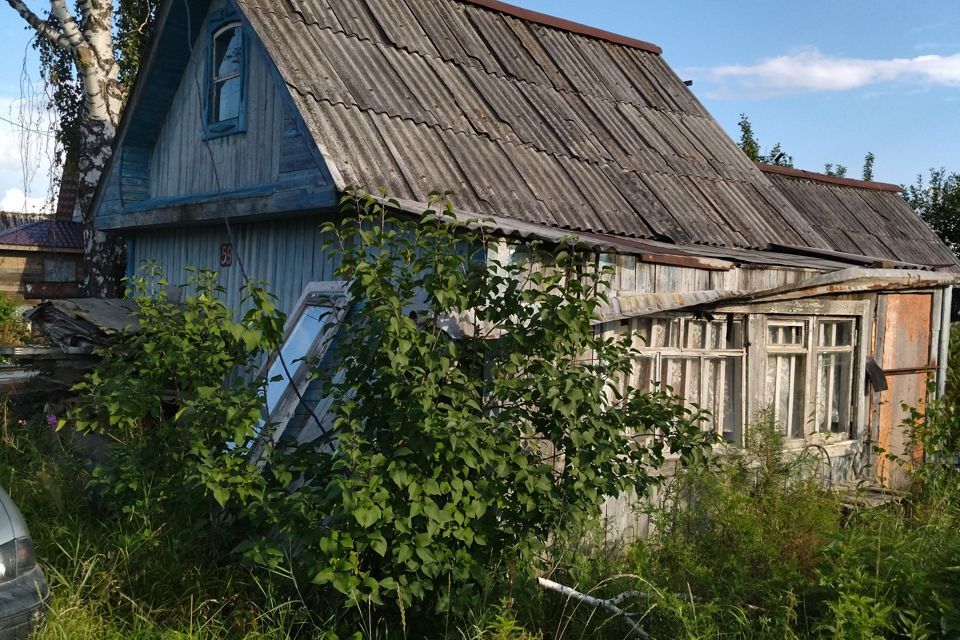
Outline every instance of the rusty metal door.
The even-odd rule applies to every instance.
[[[935,365],[931,360],[933,294],[889,294],[879,296],[877,323],[880,334],[877,341],[879,359],[887,379],[888,389],[875,395],[874,402],[877,430],[876,444],[885,451],[904,459],[917,457],[920,452],[909,450],[908,434],[902,423],[907,414],[902,406],[915,407],[921,411],[925,408],[927,383],[930,375],[935,373]],[[881,455],[877,459],[877,478],[882,484],[895,488],[904,487],[908,480],[904,470]]]

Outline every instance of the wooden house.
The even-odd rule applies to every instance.
[[[18,301],[77,297],[83,295],[84,271],[82,241],[82,225],[77,222],[53,219],[46,217],[0,233],[0,292]]]
[[[732,443],[742,442],[746,428],[766,409],[771,409],[792,447],[822,446],[835,480],[870,477],[891,481],[895,470],[872,454],[873,444],[904,454],[901,404],[923,405],[928,381],[944,382],[951,287],[957,281],[958,261],[902,200],[895,187],[751,163],[664,60],[657,46],[488,0],[180,0],[161,3],[155,35],[120,127],[115,152],[96,195],[96,226],[127,238],[130,268],[157,259],[174,282],[188,265],[216,269],[229,292],[239,291],[241,262],[250,276],[270,282],[297,335],[315,335],[320,321],[308,311],[314,305],[334,305],[340,288],[330,281],[338,256],[325,249],[317,224],[336,215],[337,198],[347,186],[384,187],[412,216],[420,213],[431,190],[453,188],[460,212],[492,218],[504,241],[491,251],[509,253],[531,238],[554,241],[573,233],[615,268],[615,296],[598,331],[639,331],[647,340],[632,383],[639,386],[666,384],[713,412],[712,426]],[[298,411],[287,397],[296,380],[271,388],[270,402],[294,422]]]

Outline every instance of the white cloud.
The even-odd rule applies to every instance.
[[[4,197],[0,201],[0,211],[6,212],[23,213],[49,213],[51,208],[47,198],[29,197],[21,190],[16,188],[11,188],[6,190]]]
[[[903,83],[916,83],[928,85],[960,86],[960,53],[948,56],[930,55],[882,60],[834,57],[826,55],[815,49],[811,49],[792,54],[779,56],[761,61],[753,65],[731,65],[715,67],[709,70],[709,75],[721,87],[714,97],[742,97],[745,93],[760,97],[800,93],[830,91],[847,91],[880,84]]]
[[[56,147],[51,132],[54,115],[44,107],[44,100],[0,97],[0,193],[4,194],[1,210],[10,211],[33,210],[45,201],[50,189],[50,169]]]

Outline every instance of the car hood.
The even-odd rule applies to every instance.
[[[25,522],[20,512],[8,494],[0,487],[0,545],[12,539],[17,538],[28,537],[29,533]]]

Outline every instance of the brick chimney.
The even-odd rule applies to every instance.
[[[62,174],[60,187],[54,219],[60,221],[73,221],[77,207],[77,197],[79,181],[76,170],[71,170],[65,167],[63,174]]]

